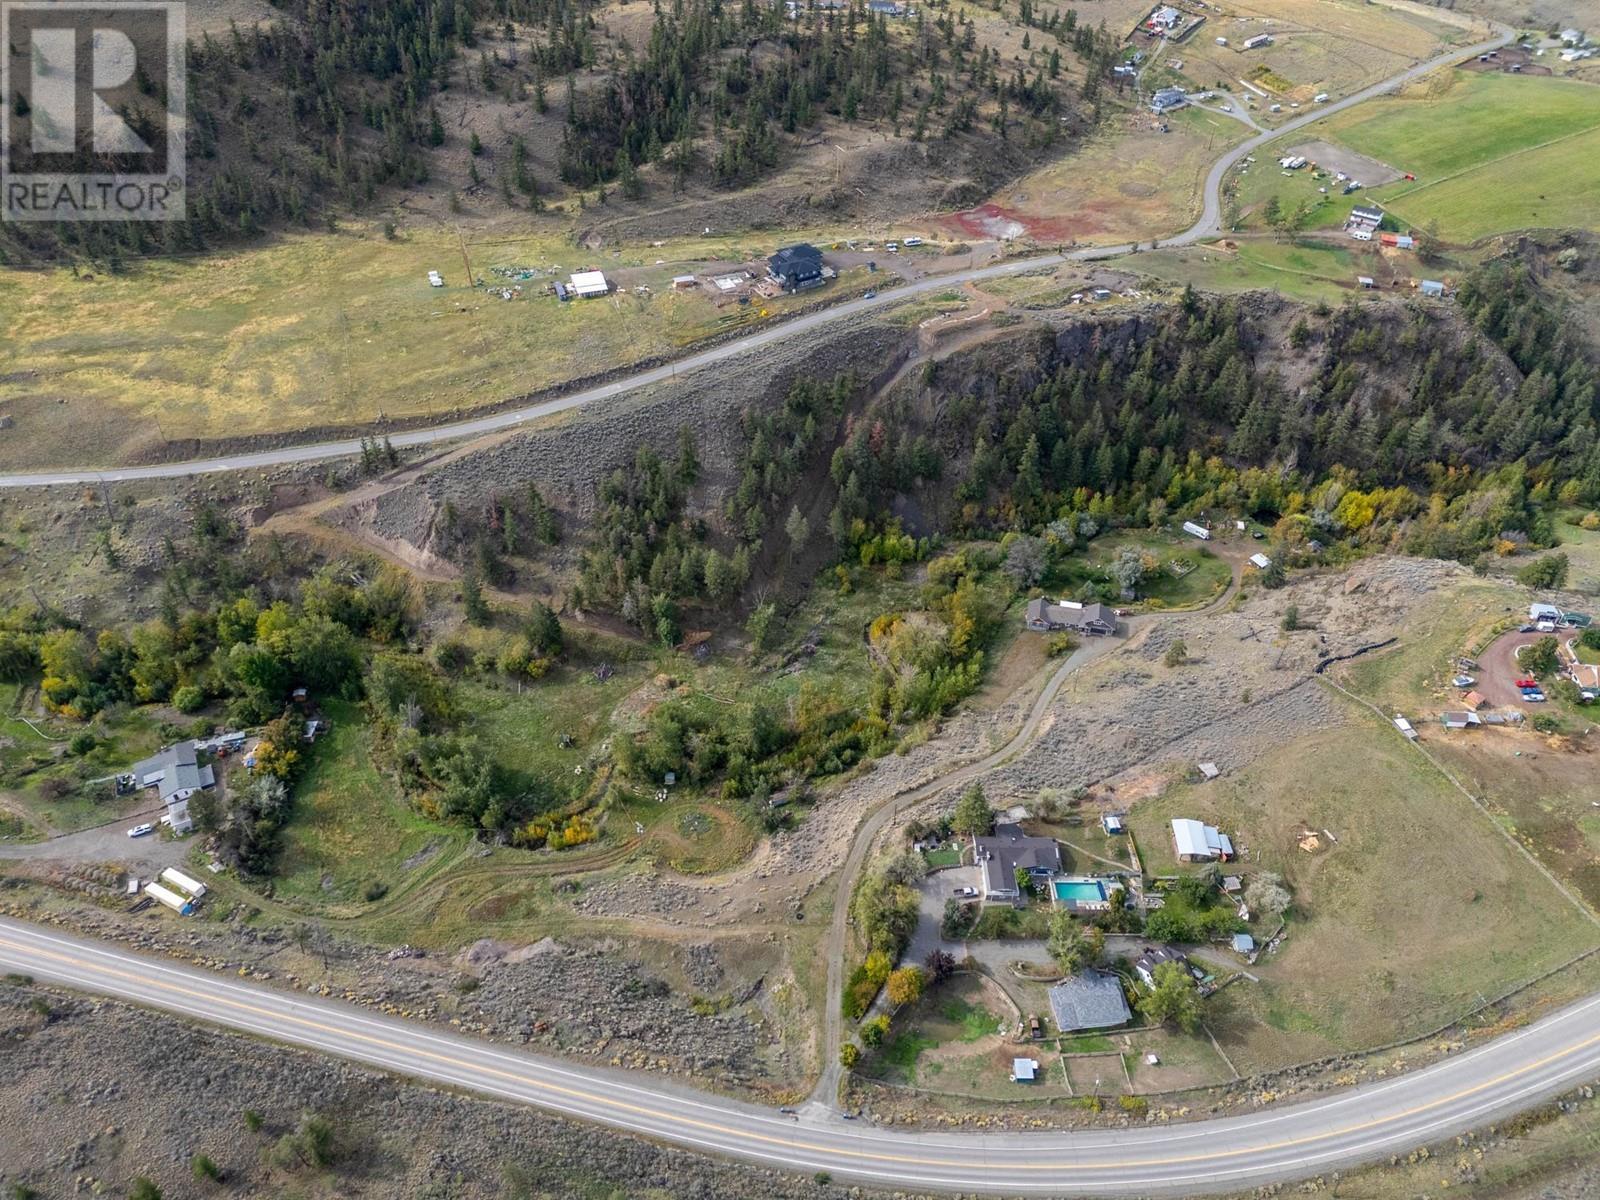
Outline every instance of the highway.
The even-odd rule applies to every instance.
[[[1139,248],[1135,243],[1041,255],[927,278],[769,325],[759,331],[615,381],[513,409],[464,420],[390,434],[390,440],[396,448],[409,449],[494,433],[555,414],[644,388],[780,341],[790,342],[817,329],[930,292],[1075,261],[1095,261],[1121,256]],[[315,462],[358,455],[362,445],[359,437],[185,461],[116,468],[85,466],[38,472],[0,474],[0,489],[61,485],[85,485],[176,478]],[[1219,233],[1221,221],[1221,185],[1229,169],[1262,146],[1323,118],[1407,84],[1441,66],[1471,58],[1509,43],[1515,33],[1498,25],[1494,37],[1471,46],[1451,49],[1371,86],[1297,116],[1230,149],[1214,163],[1204,183],[1202,215],[1188,230],[1159,240],[1165,246],[1188,245]]]
[[[661,1079],[556,1060],[451,1034],[434,1026],[380,1016],[348,1005],[230,978],[10,920],[0,920],[0,968],[372,1066],[406,1077],[532,1106],[680,1147],[804,1173],[827,1171],[837,1179],[905,1188],[1028,1195],[1190,1195],[1289,1180],[1387,1157],[1494,1121],[1600,1076],[1600,997],[1590,998],[1526,1028],[1428,1068],[1300,1104],[1224,1119],[1099,1131],[1019,1133],[927,1133],[845,1119],[813,1105],[797,1116],[744,1104]]]

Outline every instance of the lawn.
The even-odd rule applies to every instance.
[[[1269,289],[1303,302],[1327,301],[1335,304],[1353,295],[1377,295],[1353,291],[1357,274],[1376,275],[1375,266],[1364,253],[1347,248],[1316,243],[1297,245],[1264,236],[1234,238],[1231,250],[1214,243],[1142,253],[1129,262],[1131,267],[1146,276],[1171,284],[1191,284],[1212,293]]]
[[[466,837],[465,829],[427,820],[413,811],[372,763],[369,730],[355,705],[332,701],[326,706],[333,723],[331,732],[314,747],[310,767],[297,787],[294,813],[284,831],[274,889],[275,898],[347,915],[414,878],[411,873],[443,858]]]
[[[1182,784],[1135,806],[1130,818],[1151,873],[1191,870],[1174,862],[1167,822],[1176,815],[1205,819],[1229,833],[1243,853],[1243,869],[1281,872],[1295,893],[1288,937],[1280,951],[1250,968],[1262,982],[1231,987],[1211,1007],[1209,1022],[1240,1071],[1249,1073],[1339,1050],[1368,1047],[1426,1031],[1460,1014],[1481,995],[1494,996],[1596,944],[1600,936],[1513,847],[1489,818],[1480,813],[1388,725],[1364,710],[1348,706],[1349,724],[1296,740],[1244,769],[1207,784]],[[1313,854],[1299,849],[1298,834],[1318,830],[1323,845]]]
[[[1191,540],[1182,540],[1168,534],[1146,530],[1127,530],[1106,534],[1091,541],[1085,549],[1054,565],[1040,584],[1047,594],[1072,598],[1085,583],[1106,584],[1110,581],[1109,571],[1123,550],[1133,548],[1153,556],[1158,565],[1138,587],[1138,597],[1128,607],[1178,609],[1203,606],[1225,588],[1232,575],[1228,564]]]

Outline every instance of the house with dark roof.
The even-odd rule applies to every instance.
[[[769,277],[787,291],[796,291],[821,285],[824,281],[821,251],[806,242],[780,249],[768,259]]]
[[[1027,607],[1025,619],[1026,627],[1035,632],[1069,631],[1090,636],[1102,636],[1115,635],[1117,628],[1117,619],[1114,611],[1100,603],[1083,604],[1064,600],[1052,602],[1043,598],[1034,598]]]
[[[997,824],[993,836],[973,837],[975,860],[981,871],[985,898],[992,900],[1014,900],[1020,896],[1016,875],[1020,869],[1035,878],[1046,878],[1063,870],[1059,845],[1053,839],[1025,835],[1020,826],[1013,824]]]
[[[1061,1032],[1066,1033],[1082,1030],[1114,1027],[1127,1023],[1132,1015],[1118,977],[1110,973],[1088,969],[1065,979],[1047,990],[1053,1018]]]
[[[1169,946],[1148,947],[1133,963],[1134,972],[1145,986],[1153,989],[1155,985],[1155,970],[1165,963],[1175,962],[1187,971],[1190,966],[1185,955]]]

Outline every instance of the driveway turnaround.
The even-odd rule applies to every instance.
[[[21,923],[0,919],[0,968],[87,992],[98,993],[383,1069],[399,1075],[537,1107],[669,1144],[780,1168],[885,1186],[1013,1195],[1190,1195],[1284,1181],[1387,1157],[1486,1124],[1600,1076],[1600,997],[1594,997],[1437,1066],[1309,1102],[1226,1119],[1101,1131],[996,1134],[926,1133],[821,1114],[803,1119],[697,1091],[650,1076],[563,1062],[450,1034],[430,1025],[378,1016],[354,1007],[220,976]]]
[[[1094,261],[1118,257],[1140,247],[1138,243],[1080,249],[1010,261],[987,267],[933,276],[868,297],[863,297],[770,325],[758,332],[618,380],[522,407],[443,425],[394,433],[389,440],[396,448],[414,448],[492,433],[668,380],[679,372],[692,371],[781,340],[788,343],[823,326],[875,309],[897,304],[918,295],[1074,261]],[[86,485],[195,476],[220,472],[266,468],[355,456],[362,450],[359,437],[195,460],[118,468],[72,467],[49,471],[0,475],[0,488],[59,485]],[[1219,233],[1221,220],[1221,184],[1228,170],[1257,149],[1300,128],[1417,79],[1441,66],[1468,60],[1509,43],[1514,31],[1497,24],[1495,37],[1468,47],[1455,47],[1376,84],[1262,132],[1224,153],[1213,165],[1204,183],[1202,215],[1188,230],[1159,240],[1163,246],[1188,245]]]

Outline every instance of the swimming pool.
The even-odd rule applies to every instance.
[[[1097,879],[1081,878],[1054,879],[1052,886],[1056,900],[1065,903],[1105,903],[1108,893],[1103,882]]]

